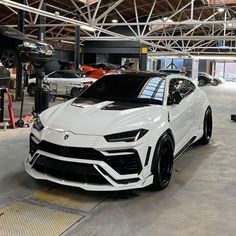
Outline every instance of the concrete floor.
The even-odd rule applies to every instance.
[[[236,147],[235,143],[236,133],[236,123],[230,121],[230,114],[236,112],[236,84],[229,83],[215,87],[207,86],[203,88],[206,92],[212,105],[214,116],[214,131],[211,143],[206,146],[195,145],[174,163],[175,169],[169,188],[161,192],[153,192],[147,189],[110,193],[106,199],[88,214],[84,215],[83,219],[68,229],[63,235],[72,236],[132,236],[148,236],[187,236],[191,235],[202,236],[234,236],[236,231]],[[28,141],[29,129],[19,129],[15,130],[0,131],[0,208],[19,199],[24,199],[32,193],[52,186],[59,187],[52,184],[34,180],[24,172],[23,161],[28,151]],[[88,196],[96,198],[97,192],[90,192]],[[73,191],[71,188],[63,187],[64,192]],[[72,189],[81,194],[86,193],[80,189]]]

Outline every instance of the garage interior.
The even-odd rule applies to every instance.
[[[29,62],[18,63],[15,67],[6,69],[10,72],[10,93],[13,100],[13,110],[16,122],[20,117],[22,96],[24,96],[23,117],[29,116],[38,104],[40,96],[36,99],[28,94],[25,78],[30,78],[30,74],[37,74],[35,83],[39,82],[40,73],[48,74],[61,69],[62,63],[71,65],[78,70],[85,65],[98,63],[124,65],[128,58],[132,63],[132,71],[180,70],[184,68],[191,71],[193,79],[197,82],[199,72],[208,73],[213,79],[220,78],[218,84],[206,84],[200,87],[207,94],[213,113],[213,134],[210,143],[205,146],[194,144],[179,158],[174,163],[174,169],[170,184],[164,191],[153,191],[148,188],[122,191],[86,191],[79,188],[64,186],[45,181],[35,180],[24,171],[24,161],[29,152],[29,137],[34,118],[29,121],[29,126],[13,129],[9,124],[8,102],[7,94],[4,94],[4,110],[0,111],[4,116],[4,121],[0,123],[0,236],[32,235],[81,235],[121,236],[138,235],[186,236],[190,235],[205,236],[234,236],[236,231],[236,161],[235,157],[236,149],[235,143],[236,131],[235,121],[231,120],[231,115],[236,114],[236,43],[235,39],[236,29],[236,1],[232,0],[163,0],[159,1],[129,0],[67,0],[21,0],[17,1],[0,0],[0,24],[20,31],[30,38],[49,43],[55,50],[54,57],[40,68],[36,68]],[[49,93],[49,107],[63,103],[68,99],[63,95],[52,98]],[[23,69],[25,64],[30,65],[28,72]]]

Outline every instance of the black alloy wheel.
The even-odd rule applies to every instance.
[[[32,62],[32,65],[36,68],[42,68],[44,66],[45,62]]]
[[[7,68],[12,68],[16,67],[17,61],[18,60],[17,55],[15,51],[16,50],[10,49],[3,49],[1,53],[1,61],[4,67],[5,66]]]
[[[198,85],[201,86],[202,86],[206,85],[206,83],[204,79],[199,79],[198,81]]]
[[[83,88],[72,88],[71,93],[71,97],[73,98],[78,97],[79,94],[80,96],[81,92],[82,94]]]
[[[212,84],[214,86],[216,86],[220,83],[215,79],[213,79]]]
[[[203,124],[203,135],[201,139],[200,140],[201,143],[205,145],[208,144],[211,138],[212,134],[212,128],[213,124],[212,117],[212,111],[210,107],[208,107],[205,113]]]
[[[173,169],[173,156],[174,148],[173,141],[171,137],[168,133],[164,133],[161,137],[158,142],[156,147],[153,159],[152,170],[153,175],[154,179],[153,180],[152,189],[157,190],[162,190],[166,188],[169,184],[171,177]]]

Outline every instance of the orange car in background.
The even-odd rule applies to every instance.
[[[102,77],[104,75],[108,73],[116,73],[118,68],[121,66],[107,63],[95,63],[93,64],[85,65],[81,66],[82,70],[86,75],[86,76],[98,79]]]

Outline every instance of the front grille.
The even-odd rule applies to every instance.
[[[56,155],[73,158],[80,159],[100,160],[102,160],[104,159],[104,157],[100,152],[95,150],[95,149],[90,148],[86,148],[70,147],[62,146],[47,142],[48,141],[41,141],[39,145],[39,149],[43,151],[51,153]]]
[[[122,175],[129,174],[133,174],[138,173],[138,175],[141,171],[141,167],[142,168],[139,156],[137,152],[135,151],[134,150],[132,154],[125,155],[121,155],[106,157],[106,158],[105,162],[120,174]]]
[[[69,181],[84,183],[97,184],[105,185],[110,184],[91,164],[78,163],[68,162],[57,160],[41,155],[40,155],[35,162],[33,166],[33,168],[41,173],[44,173],[57,178]]]
[[[137,151],[132,149],[128,150],[124,150],[123,152],[128,152],[131,154],[121,155],[120,156],[121,150],[117,151],[110,151],[110,153],[116,153],[119,155],[107,156],[103,155],[102,153],[92,148],[70,147],[57,145],[46,141],[42,141],[37,145],[31,138],[30,143],[30,152],[32,156],[38,149],[55,155],[72,158],[79,159],[93,160],[104,161],[117,172],[122,175],[129,174],[138,174],[141,172],[142,168],[141,162]]]

